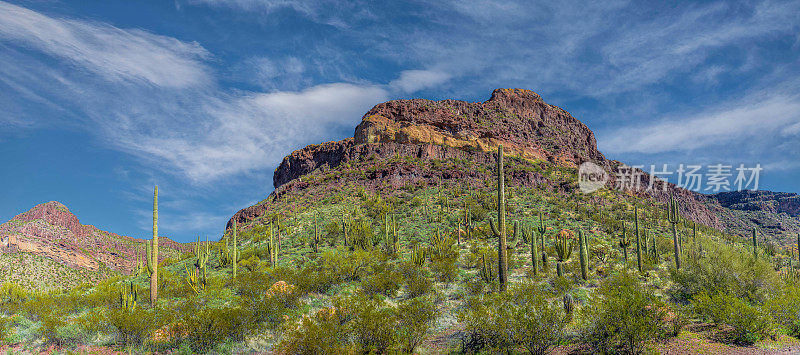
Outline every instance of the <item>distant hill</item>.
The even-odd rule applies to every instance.
[[[103,231],[94,226],[81,224],[76,216],[64,205],[55,201],[37,205],[0,226],[0,274],[4,280],[13,280],[29,287],[44,289],[67,287],[80,282],[90,282],[120,273],[128,274],[135,268],[137,259],[143,260],[144,240],[120,235],[110,232]],[[182,246],[178,243],[163,237],[160,240],[162,258],[176,254]]]

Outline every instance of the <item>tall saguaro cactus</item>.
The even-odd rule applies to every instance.
[[[267,246],[267,250],[269,255],[270,260],[270,264],[273,268],[277,266],[278,254],[278,245],[275,241],[275,234],[274,221],[270,223],[270,234],[269,241]]]
[[[544,272],[547,268],[547,256],[545,250],[545,239],[546,227],[543,220],[543,215],[540,209],[539,214],[539,224],[537,227],[537,231],[541,239],[541,249],[542,269]]]
[[[643,270],[642,261],[642,254],[640,234],[639,225],[638,210],[638,206],[635,206],[635,231],[636,237],[637,259],[637,264],[640,274]]]
[[[319,252],[319,246],[321,242],[320,232],[319,231],[317,219],[318,219],[318,213],[314,213],[314,229],[312,239],[312,246],[315,253]]]
[[[584,280],[588,280],[588,254],[587,245],[586,241],[587,241],[586,237],[582,230],[579,230],[579,252],[581,271],[581,275]]]
[[[233,230],[232,253],[232,259],[233,277],[235,278],[237,277],[238,259],[239,261],[238,248],[238,239],[237,234],[238,236],[237,228],[238,230],[237,222],[238,221],[234,220]]]
[[[505,192],[504,174],[503,165],[503,147],[501,143],[498,147],[497,173],[498,195],[497,201],[498,207],[497,211],[498,227],[494,223],[490,218],[490,225],[494,234],[498,239],[498,274],[500,285],[500,291],[503,292],[507,290],[507,246],[506,239]]]
[[[757,231],[756,227],[753,227],[752,232],[752,238],[753,254],[754,258],[757,258],[758,254],[757,250],[758,246],[757,237]]]
[[[621,238],[618,244],[623,251],[623,254],[626,267],[627,266],[628,258],[628,247],[630,247],[631,242],[629,238],[627,236],[627,231],[626,226],[623,222],[623,228],[621,236]]]
[[[153,305],[157,302],[158,288],[158,186],[155,186],[154,192],[153,209],[153,234],[151,242],[146,244],[146,259],[147,270],[150,276],[150,301]]]
[[[676,269],[680,269],[681,265],[680,256],[681,255],[677,232],[677,225],[680,221],[680,215],[679,204],[674,195],[670,197],[668,212],[668,220],[671,225],[672,229],[674,249],[674,254],[676,266]]]
[[[532,267],[534,276],[538,276],[539,266],[538,243],[537,237],[535,235],[532,230],[528,229],[529,228],[522,227],[522,232],[523,238],[528,240],[531,243],[530,247]]]

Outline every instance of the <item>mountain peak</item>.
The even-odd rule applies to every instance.
[[[491,153],[495,151],[500,144],[504,145],[506,154],[532,160],[544,160],[565,165],[576,166],[585,161],[605,161],[604,156],[598,150],[593,132],[588,127],[561,108],[545,103],[537,93],[522,89],[495,89],[488,101],[475,103],[457,100],[447,100],[435,101],[423,99],[392,100],[376,105],[364,115],[360,124],[355,128],[354,137],[340,141],[307,146],[287,156],[276,170],[273,180],[276,188],[322,166],[335,167],[343,160],[355,157],[358,145],[389,144],[399,144],[410,150],[412,146],[463,151]]]
[[[84,237],[89,234],[85,227],[81,224],[76,216],[63,204],[57,201],[51,201],[38,204],[29,210],[14,217],[12,221],[27,223],[39,219],[43,220],[47,224],[63,227],[71,231],[76,237]]]
[[[515,88],[499,88],[492,91],[491,98],[487,101],[494,102],[500,102],[510,106],[514,105],[515,103],[526,102],[544,102],[540,95],[533,91],[532,90]]]

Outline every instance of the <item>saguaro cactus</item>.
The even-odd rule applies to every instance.
[[[529,228],[522,227],[522,232],[523,238],[530,242],[530,247],[533,275],[538,277],[539,265],[538,242],[536,237],[532,230],[528,229]]]
[[[238,251],[237,229],[238,229],[236,220],[234,220],[233,232],[232,251],[232,259],[233,277],[236,278],[237,276],[237,272],[239,256]]]
[[[681,265],[681,259],[680,261],[681,254],[677,232],[677,225],[680,221],[679,204],[674,195],[670,197],[668,212],[668,220],[671,225],[672,229],[674,249],[674,256],[676,265],[676,269],[680,269]]]
[[[757,231],[756,227],[753,227],[752,232],[752,240],[753,254],[754,258],[757,258],[758,254],[757,250],[758,246],[757,237]]]
[[[274,234],[274,223],[270,221],[270,234],[269,241],[267,246],[267,250],[270,260],[270,264],[273,268],[277,265],[278,255],[278,245],[275,241]]]
[[[555,237],[555,247],[557,259],[557,276],[563,276],[563,263],[568,261],[571,255],[574,245],[572,239],[573,237],[570,231],[565,230],[561,230]]]
[[[579,253],[581,269],[581,275],[584,280],[588,280],[588,255],[587,248],[586,237],[582,230],[579,230],[578,235],[579,233]]]
[[[482,280],[487,283],[491,283],[494,279],[496,275],[493,275],[493,270],[492,266],[488,263],[487,262],[486,254],[482,254],[482,265],[480,271],[480,275]]]
[[[623,251],[623,253],[625,264],[627,264],[628,258],[628,247],[630,247],[631,243],[632,242],[628,239],[627,234],[626,226],[623,222],[623,229],[622,231],[620,240],[618,244]]]
[[[319,252],[319,246],[321,242],[320,234],[318,226],[318,213],[314,213],[314,229],[312,239],[312,246],[315,253]]]
[[[567,322],[571,322],[573,318],[574,307],[575,301],[573,296],[569,293],[565,294],[562,300],[563,300],[563,305],[565,313],[566,320]]]
[[[384,243],[386,248],[386,252],[390,255],[393,256],[397,255],[399,248],[399,241],[398,230],[399,226],[396,219],[396,216],[393,212],[386,214],[384,224]]]
[[[543,271],[547,270],[547,256],[545,250],[545,239],[546,227],[543,221],[543,215],[540,209],[539,214],[539,223],[537,227],[537,231],[541,239],[541,249],[542,269]]]
[[[153,209],[153,233],[152,240],[146,244],[146,259],[147,270],[150,276],[150,301],[153,305],[157,302],[158,288],[158,186],[155,186],[154,192]]]
[[[490,225],[494,234],[498,239],[498,274],[501,293],[507,290],[507,274],[508,270],[507,265],[507,245],[506,240],[505,191],[503,163],[503,147],[502,144],[498,146],[497,175],[497,188],[498,194],[497,201],[498,207],[497,211],[498,227],[494,223],[490,218]]]
[[[640,274],[643,270],[641,253],[642,254],[640,234],[639,226],[638,209],[638,205],[635,208],[635,232],[636,236],[637,258],[637,266]]]

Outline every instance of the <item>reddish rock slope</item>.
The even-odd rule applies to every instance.
[[[0,225],[0,253],[29,253],[48,258],[69,267],[96,270],[103,264],[114,271],[128,273],[135,267],[135,255],[143,253],[143,240],[103,231],[91,225],[82,225],[76,216],[70,212],[68,208],[59,202],[52,201],[37,205],[29,210]],[[181,245],[167,238],[160,238],[160,244],[165,251],[161,255],[165,257],[170,254],[170,250],[180,250]]]

